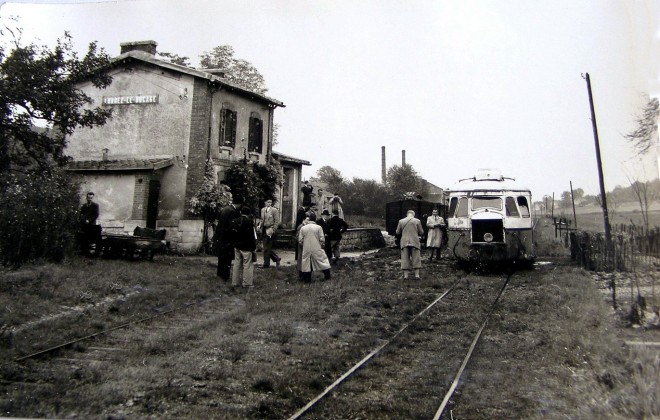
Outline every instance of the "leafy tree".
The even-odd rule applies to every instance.
[[[631,143],[639,155],[644,155],[657,143],[658,123],[658,117],[660,114],[660,104],[657,98],[652,98],[645,106],[641,116],[636,120],[637,124],[637,129],[623,136],[629,143]]]
[[[357,178],[353,178],[351,182],[345,183],[340,193],[344,200],[344,210],[346,214],[357,215],[362,215],[377,218],[383,218],[386,205],[390,198],[390,193],[384,185],[376,181]]]
[[[180,65],[186,67],[191,67],[191,64],[189,62],[189,57],[184,56],[180,56],[177,54],[166,52],[158,52],[157,54],[159,59],[174,64]]]
[[[240,85],[260,94],[265,94],[267,90],[264,77],[261,74],[251,63],[245,60],[235,58],[233,48],[228,45],[221,45],[214,48],[209,52],[205,52],[200,55],[200,63],[203,68],[219,68],[225,70],[225,76],[229,81]]]
[[[66,32],[53,49],[31,43],[25,46],[21,42],[21,30],[5,25],[0,31],[0,193],[0,255],[4,264],[19,265],[24,262],[35,259],[60,260],[73,251],[78,228],[79,184],[60,168],[69,160],[65,155],[66,139],[77,127],[91,127],[104,124],[111,115],[109,109],[92,108],[93,100],[78,88],[80,82],[88,82],[98,88],[106,88],[112,80],[107,71],[110,60],[108,55],[91,42],[84,57],[80,60],[73,50],[71,36]]]
[[[386,176],[387,186],[392,193],[396,196],[403,196],[409,193],[413,193],[413,195],[424,195],[424,185],[422,177],[417,173],[411,165],[405,164],[401,166],[396,165],[388,169]]]
[[[78,82],[85,80],[102,89],[108,86],[112,80],[107,71],[110,57],[93,42],[89,44],[86,55],[80,60],[73,50],[71,37],[67,32],[57,43],[53,50],[33,44],[22,46],[19,38],[14,37],[15,32],[6,27],[0,33],[3,38],[13,37],[9,44],[14,48],[0,47],[0,172],[16,169],[37,167],[41,170],[48,170],[51,166],[64,164],[68,158],[64,155],[66,137],[79,127],[91,127],[104,124],[111,115],[111,111],[100,107],[90,108],[94,101],[77,87]],[[34,130],[37,125],[45,125],[54,130]]]
[[[342,175],[340,171],[328,165],[322,167],[317,170],[315,179],[324,184],[329,191],[334,192],[341,192],[342,185],[346,182]]]

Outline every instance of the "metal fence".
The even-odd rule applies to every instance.
[[[646,229],[642,227],[633,225],[612,225],[611,234],[612,244],[611,249],[607,249],[604,233],[598,233],[575,230],[565,232],[570,247],[571,259],[577,262],[584,268],[595,271],[635,271],[641,267],[660,266],[660,228]]]

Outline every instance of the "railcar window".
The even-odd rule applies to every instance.
[[[492,208],[498,210],[502,210],[502,201],[500,197],[472,197],[472,210],[476,210],[484,208]]]
[[[511,217],[520,217],[520,214],[517,207],[515,199],[512,197],[506,197],[505,203],[506,211],[506,216]]]
[[[458,207],[456,213],[456,217],[467,217],[468,215],[468,202],[467,197],[461,197],[459,201]]]
[[[524,196],[519,196],[517,199],[518,205],[520,208],[520,212],[521,210],[522,217],[530,217],[530,212],[528,202],[526,197]]]
[[[453,218],[455,214],[458,203],[458,197],[452,197],[450,201],[450,204],[448,212],[448,216],[449,218]]]

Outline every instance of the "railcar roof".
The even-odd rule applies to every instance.
[[[475,192],[480,191],[485,192],[506,191],[510,191],[531,193],[530,189],[518,184],[513,180],[509,179],[497,180],[475,180],[469,179],[455,184],[448,189],[450,194],[460,192]]]

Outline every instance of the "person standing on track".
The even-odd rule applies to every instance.
[[[420,249],[421,249],[420,238],[424,233],[421,221],[415,217],[415,212],[409,209],[405,218],[399,220],[396,231],[396,234],[399,239],[401,251],[401,268],[403,271],[403,278],[408,279],[411,268],[414,271],[414,279],[420,279],[421,260]]]
[[[443,241],[443,233],[442,228],[445,224],[443,217],[439,216],[437,208],[432,210],[432,215],[428,217],[426,223],[428,230],[428,235],[426,245],[430,252],[429,261],[432,261],[435,252],[437,261],[441,258],[441,248]]]

